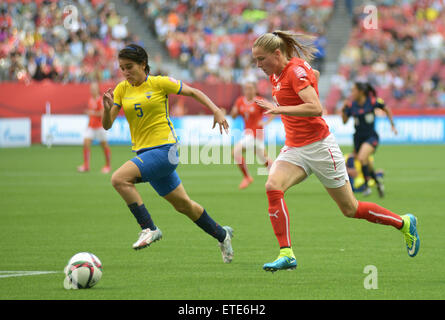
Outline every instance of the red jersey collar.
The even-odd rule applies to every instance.
[[[286,65],[278,77],[277,78],[275,74],[273,74],[273,76],[275,79],[275,81],[279,81],[289,68],[298,62],[298,58],[297,57],[293,57]]]

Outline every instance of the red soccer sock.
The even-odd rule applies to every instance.
[[[83,150],[84,163],[84,167],[88,169],[90,164],[89,161],[90,163],[90,148],[88,147],[84,147]]]
[[[240,157],[237,162],[237,164],[242,172],[245,178],[249,177],[249,175],[246,162],[244,157]]]
[[[106,162],[106,166],[108,166],[109,167],[111,163],[111,151],[109,147],[106,147],[103,149],[104,153]]]
[[[277,239],[279,243],[280,248],[285,247],[291,247],[290,233],[289,226],[289,217],[288,210],[286,204],[284,200],[284,195],[283,191],[277,190],[270,190],[272,191],[267,191],[267,195],[269,203],[269,215],[272,226]]]
[[[395,228],[400,229],[403,224],[402,218],[398,215],[374,203],[358,201],[358,206],[357,211],[354,218],[361,219],[365,219],[370,222],[375,223],[394,226]]]

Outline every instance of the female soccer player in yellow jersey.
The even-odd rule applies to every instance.
[[[130,128],[132,143],[132,149],[137,155],[132,159],[126,162],[113,173],[111,181],[113,186],[126,203],[142,229],[137,240],[133,245],[133,249],[141,249],[162,238],[162,232],[154,223],[142,200],[140,195],[135,187],[135,183],[144,182],[149,182],[159,195],[165,198],[179,212],[184,214],[202,229],[218,240],[224,263],[231,263],[233,256],[231,241],[233,234],[233,229],[227,226],[223,227],[218,224],[210,217],[202,206],[189,198],[175,169],[178,165],[177,139],[175,131],[169,117],[168,94],[177,94],[193,97],[213,112],[214,116],[213,129],[217,123],[222,134],[224,129],[227,133],[229,127],[222,110],[217,107],[203,92],[173,78],[164,76],[153,76],[149,75],[148,56],[143,48],[132,43],[119,51],[118,57],[119,65],[126,80],[119,83],[113,91],[109,89],[103,94],[104,110],[102,122],[104,128],[108,130],[112,125],[122,107]]]

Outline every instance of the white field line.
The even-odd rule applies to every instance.
[[[0,271],[0,278],[14,277],[27,276],[37,275],[46,274],[61,273],[58,271]]]

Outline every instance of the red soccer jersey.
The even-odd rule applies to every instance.
[[[256,95],[252,101],[248,101],[245,96],[241,96],[236,100],[235,105],[237,108],[239,113],[244,120],[245,128],[245,133],[249,134],[253,134],[253,136],[262,139],[264,138],[262,122],[263,116],[266,110],[257,105],[254,101],[255,99],[259,100],[263,99]]]
[[[318,96],[318,86],[316,77],[310,65],[302,59],[295,57],[290,60],[279,76],[271,75],[270,80],[273,86],[272,93],[274,100],[278,106],[292,106],[299,105],[304,103],[298,95],[298,92],[310,85],[315,89]],[[284,126],[286,135],[285,144],[291,147],[299,147],[307,145],[326,138],[330,134],[328,125],[321,116],[309,117],[303,117],[284,115],[280,115]]]
[[[91,111],[96,111],[94,112],[100,111],[103,109],[103,105],[102,98],[99,96],[97,99],[90,97],[88,104],[88,110]],[[89,118],[89,122],[88,126],[96,129],[102,127],[102,121],[101,116],[96,116],[90,115]]]

